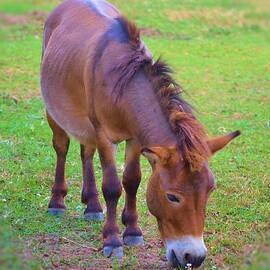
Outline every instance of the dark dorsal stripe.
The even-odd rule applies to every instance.
[[[97,44],[96,52],[93,58],[93,70],[92,68],[93,74],[93,79],[97,66],[99,63],[105,50],[109,45],[110,41],[115,41],[121,43],[128,43],[130,40],[129,32],[128,31],[127,26],[123,20],[122,18],[116,18],[115,20],[114,18],[110,27],[102,36]]]

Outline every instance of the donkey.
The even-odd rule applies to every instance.
[[[209,158],[241,133],[238,131],[209,140],[201,123],[195,118],[192,108],[180,95],[181,87],[173,80],[170,67],[160,60],[154,61],[149,50],[140,38],[140,33],[135,24],[131,23],[113,6],[104,0],[66,0],[51,13],[45,24],[41,72],[41,89],[46,108],[48,122],[53,132],[53,144],[57,157],[56,174],[48,209],[51,214],[62,214],[65,210],[64,198],[67,193],[67,184],[64,176],[66,156],[68,151],[70,136],[80,141],[83,176],[82,202],[86,204],[85,217],[91,220],[103,220],[103,211],[98,195],[93,167],[93,155],[98,150],[103,173],[102,190],[106,203],[107,212],[105,224],[103,228],[103,252],[105,256],[123,256],[123,244],[130,246],[143,244],[143,235],[138,223],[138,216],[136,206],[136,194],[141,180],[140,161],[141,153],[149,160],[152,170],[146,194],[149,211],[156,217],[160,233],[166,247],[166,255],[169,262],[175,267],[184,267],[188,265],[199,267],[205,259],[207,251],[203,239],[203,232],[205,217],[205,210],[208,198],[215,187],[214,177],[208,165]],[[118,179],[115,159],[116,145],[125,139],[126,143],[125,164],[122,184]],[[122,241],[119,235],[119,228],[116,221],[118,201],[122,191],[122,185],[125,191],[125,206],[122,213],[122,221],[125,226]]]

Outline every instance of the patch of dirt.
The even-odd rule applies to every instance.
[[[253,119],[254,117],[254,113],[248,112],[250,113],[245,113],[245,114],[238,112],[237,112],[233,114],[232,117],[234,119],[238,120],[249,119]]]
[[[255,6],[261,10],[268,11],[269,13],[270,9],[270,4],[269,0],[249,0],[249,2],[253,4]]]
[[[151,37],[162,38],[172,40],[187,40],[192,38],[190,37],[178,34],[168,33],[168,32],[166,33],[162,32],[157,29],[148,27],[147,27],[139,29],[142,36],[147,36]]]
[[[267,28],[268,30],[270,24],[270,20],[266,18],[263,19],[250,16],[255,14],[258,15],[263,15],[267,12],[263,8],[257,7],[255,11],[245,10],[228,9],[222,8],[215,8],[207,9],[207,8],[195,10],[167,10],[166,13],[168,19],[174,22],[186,20],[195,19],[199,21],[203,24],[208,25],[225,28],[237,27],[252,26],[259,26],[263,28]]]
[[[140,31],[141,34],[147,36],[162,37],[164,34],[159,31],[159,30],[152,28],[141,28]]]
[[[41,264],[47,269],[55,268],[60,269],[74,269],[103,270],[112,269],[115,264],[112,259],[103,257],[102,252],[102,247],[97,248],[91,247],[91,241],[87,244],[71,239],[53,234],[46,235],[41,235],[29,241],[29,245],[34,249],[34,258],[44,263]],[[123,260],[117,263],[120,269],[140,269],[155,270],[153,269],[161,270],[170,269],[170,268],[166,260],[160,253],[162,248],[162,244],[160,240],[152,239],[147,241],[143,247],[137,247],[129,248],[124,245],[124,256]]]
[[[29,20],[28,19],[26,16],[21,16],[17,15],[12,16],[7,14],[1,13],[0,14],[0,22],[4,24],[12,25],[17,24],[23,25],[27,24]]]
[[[35,11],[27,13],[24,15],[11,15],[3,13],[0,13],[0,24],[7,25],[26,25],[30,23],[44,23],[48,15],[48,13],[43,11]]]
[[[236,10],[231,10],[219,8],[214,8],[212,9],[187,10],[168,10],[167,9],[166,14],[171,21],[179,21],[183,20],[196,19],[201,21],[207,24],[218,26],[243,26],[246,22],[245,18],[246,12],[247,11],[240,10],[242,11]]]

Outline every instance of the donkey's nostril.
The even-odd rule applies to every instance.
[[[191,262],[191,255],[188,253],[187,252],[184,256],[185,261],[187,262]]]

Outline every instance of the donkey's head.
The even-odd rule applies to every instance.
[[[150,212],[156,217],[161,235],[166,247],[166,255],[169,262],[175,267],[184,267],[189,264],[193,267],[199,267],[205,259],[207,251],[203,239],[203,235],[205,216],[205,212],[207,201],[211,193],[215,188],[215,181],[206,159],[203,163],[200,169],[195,171],[182,159],[180,151],[173,147],[152,147],[143,149],[142,153],[148,159],[152,166],[153,171],[148,185],[147,194],[147,202]],[[221,149],[241,133],[237,131],[228,135],[209,140],[207,144],[212,154]]]

